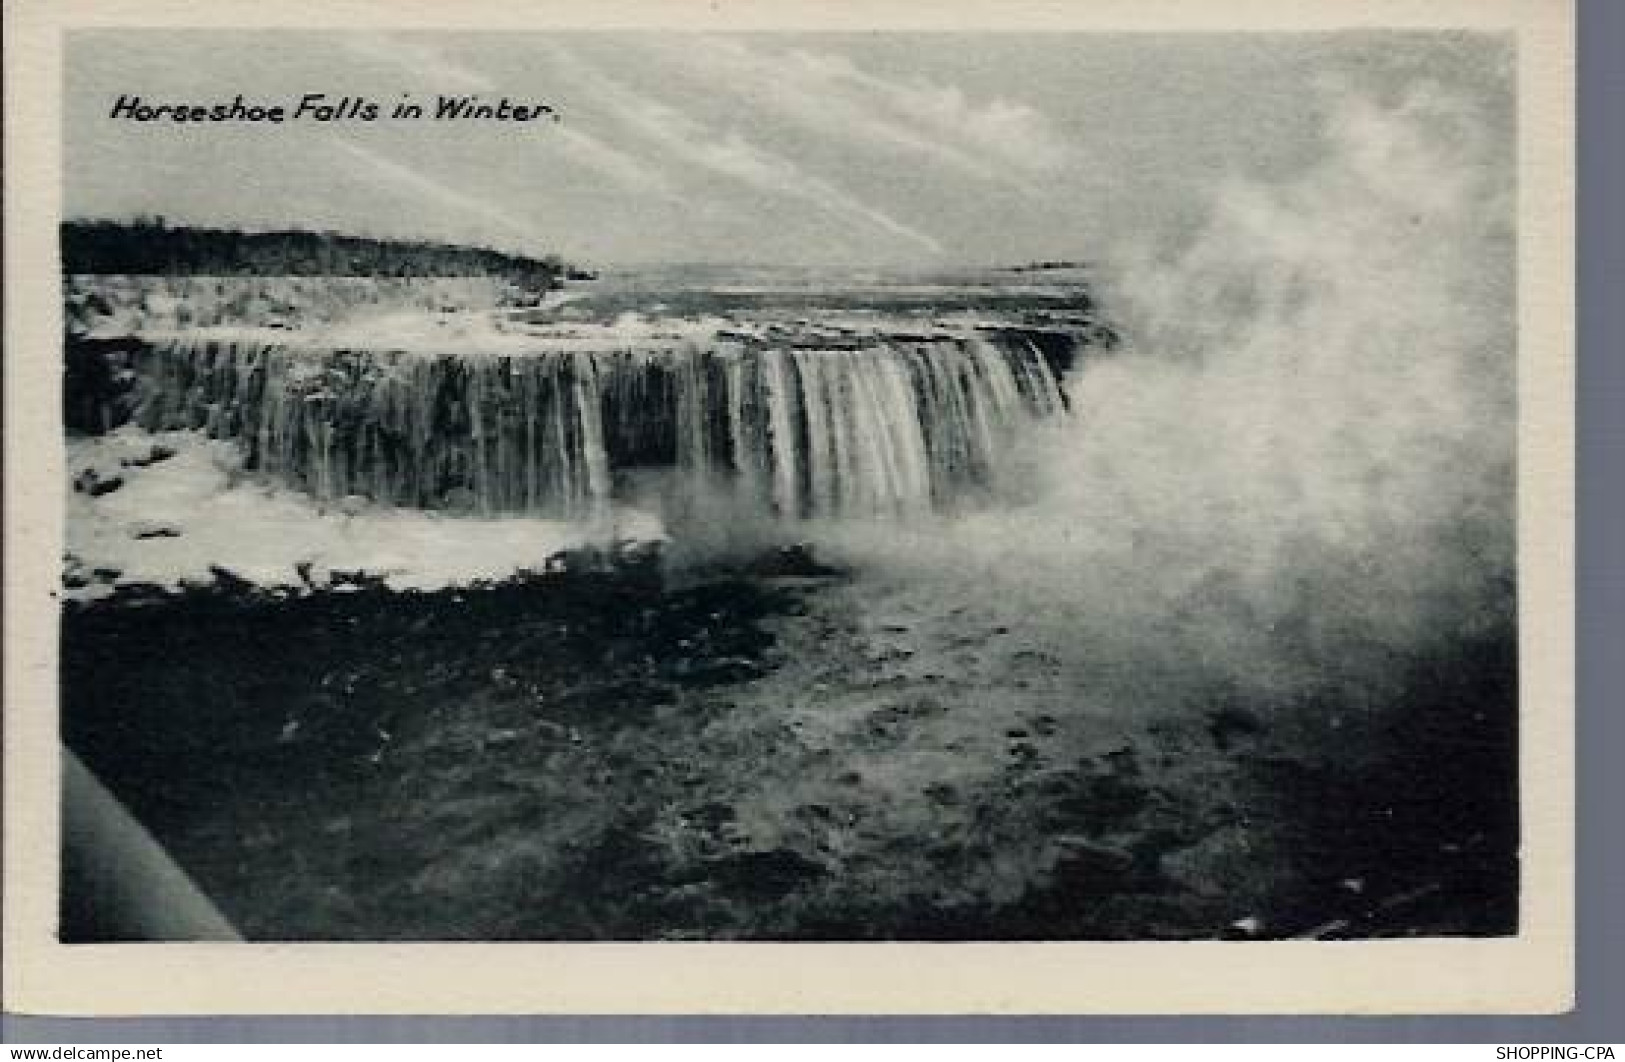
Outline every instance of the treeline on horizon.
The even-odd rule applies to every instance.
[[[253,232],[170,225],[161,218],[131,220],[69,220],[61,224],[62,270],[68,274],[247,276],[444,277],[497,277],[530,290],[556,289],[564,278],[581,279],[592,275],[567,265],[555,255],[533,258],[477,247],[425,241],[387,240],[322,231],[288,230]]]

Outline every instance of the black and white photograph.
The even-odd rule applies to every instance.
[[[1527,491],[1527,216],[1518,34],[1491,26],[1131,29],[478,27],[77,26],[60,37],[59,357],[38,414],[50,418],[61,534],[43,626],[55,691],[53,941],[64,948],[145,943],[918,944],[1223,942],[1241,956],[1279,944],[1512,940],[1529,931],[1533,850],[1529,764],[1529,703]]]
[[[62,939],[237,936],[250,940],[952,940],[1337,938],[1515,934],[1518,894],[1512,57],[1504,40],[1469,33],[1053,37],[248,34],[77,34],[67,48],[62,243],[67,511],[60,660],[66,757]]]

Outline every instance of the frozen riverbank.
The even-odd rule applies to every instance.
[[[1336,698],[1298,707],[1185,697],[1178,711],[1120,711],[1123,696],[1177,679],[1157,666],[1157,647],[1081,651],[1047,643],[969,586],[952,595],[868,572],[825,571],[793,552],[722,579],[671,589],[644,574],[559,573],[487,587],[401,595],[377,587],[279,600],[213,588],[134,606],[70,606],[64,625],[64,737],[118,791],[245,934],[256,939],[1135,939],[1506,933],[1515,926],[1516,839],[1513,644],[1505,631],[1416,664],[1385,712],[1335,726]]]
[[[96,600],[125,591],[172,591],[224,581],[288,594],[374,581],[395,590],[430,590],[544,571],[560,554],[592,548],[633,551],[658,547],[665,537],[657,519],[641,512],[606,508],[598,520],[568,523],[525,517],[477,519],[450,513],[395,509],[352,496],[324,504],[298,491],[272,486],[243,472],[241,452],[230,442],[209,440],[193,432],[148,433],[130,426],[106,436],[68,440],[64,595],[71,600]]]

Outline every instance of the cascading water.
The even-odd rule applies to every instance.
[[[192,429],[239,442],[253,466],[329,500],[357,494],[397,506],[584,518],[601,511],[616,493],[618,473],[639,467],[670,466],[688,492],[722,490],[780,519],[909,515],[937,509],[991,480],[1004,450],[1023,427],[1065,408],[1055,369],[1039,345],[1018,331],[969,328],[953,334],[853,337],[827,342],[725,332],[658,342],[548,342],[545,337],[505,337],[497,352],[364,349],[193,331],[147,342],[136,357],[141,389],[135,417],[148,430]]]

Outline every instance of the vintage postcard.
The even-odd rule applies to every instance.
[[[1359,3],[792,3],[214,4],[18,3],[6,9],[6,1008],[33,1013],[1557,1012],[1572,1004],[1572,10],[1561,0]]]

